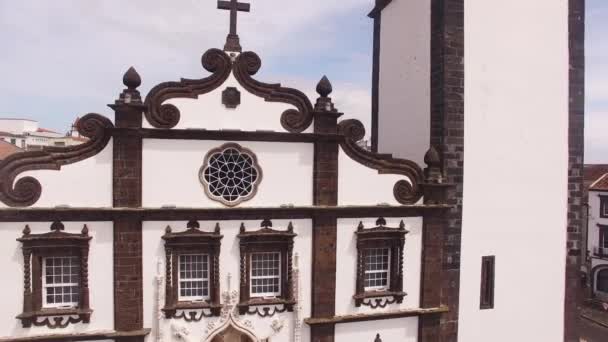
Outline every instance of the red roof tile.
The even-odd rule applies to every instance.
[[[8,156],[15,153],[23,151],[22,149],[14,145],[2,140],[0,140],[0,160],[4,159]]]
[[[591,185],[589,189],[589,190],[594,191],[608,191],[608,173],[607,173],[603,175],[593,183]]]

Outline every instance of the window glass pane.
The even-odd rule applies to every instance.
[[[77,306],[80,298],[80,261],[78,257],[49,257],[43,259],[43,288],[45,293],[43,296],[45,307]]]
[[[388,288],[390,268],[390,248],[369,248],[364,251],[364,284],[365,290],[383,290]]]
[[[269,252],[265,253],[251,253],[251,287],[250,292],[252,297],[269,296],[276,296],[280,295],[281,270],[280,269],[281,254],[278,252]]]
[[[206,254],[185,254],[179,256],[179,294],[180,300],[200,300],[208,298],[209,294],[209,256]]]

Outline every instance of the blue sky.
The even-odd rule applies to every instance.
[[[106,104],[113,102],[122,88],[122,74],[132,64],[144,79],[140,89],[144,95],[156,83],[185,77],[192,78],[207,75],[200,65],[200,55],[210,47],[222,47],[228,27],[228,12],[215,10],[216,0],[105,0],[101,1],[59,0],[47,1],[21,0],[17,1],[0,1],[0,39],[3,43],[0,64],[0,117],[24,117],[39,120],[42,126],[64,132],[76,116],[96,112],[113,117]],[[251,0],[252,12],[239,15],[239,31],[244,49],[254,51],[262,57],[263,65],[257,78],[269,82],[278,82],[301,89],[314,98],[314,87],[323,74],[327,74],[334,86],[333,99],[348,116],[359,118],[369,128],[371,73],[372,22],[366,15],[372,7],[373,0],[313,0],[299,1]],[[608,46],[602,43],[608,34],[608,0],[587,0],[587,75],[586,162],[608,163]]]

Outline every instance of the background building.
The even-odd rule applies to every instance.
[[[56,132],[40,127],[37,121],[27,119],[9,118],[0,118],[0,139],[17,147],[23,150],[39,150],[46,146],[55,146],[59,147],[76,145],[88,140],[84,137],[80,136],[76,128],[77,118],[68,131],[64,134]]]

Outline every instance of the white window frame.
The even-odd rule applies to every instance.
[[[249,261],[251,266],[250,269],[249,280],[250,278],[250,286],[249,290],[250,294],[250,297],[261,298],[275,298],[281,296],[281,285],[282,281],[281,262],[282,257],[281,252],[252,252],[249,257],[251,257]],[[278,271],[278,275],[266,276],[253,276],[253,270],[254,268],[253,263],[253,259],[254,255],[262,255],[265,254],[273,254],[278,255],[278,265],[279,263]],[[254,279],[274,279],[278,278],[278,292],[255,293],[253,290],[254,287],[253,282]]]
[[[178,296],[178,301],[188,301],[193,302],[206,300],[210,299],[211,290],[210,275],[210,268],[211,266],[210,261],[211,259],[209,254],[199,253],[190,253],[186,254],[179,254],[177,262],[178,266],[178,272],[177,276],[178,286],[177,290]],[[201,256],[207,259],[207,269],[206,273],[203,269],[203,278],[190,278],[182,279],[181,274],[181,270],[182,264],[180,260],[182,256]],[[207,282],[207,295],[197,296],[182,296],[181,293],[182,285],[182,281],[186,281],[197,282],[195,281]],[[202,290],[204,293],[204,284]]]
[[[391,279],[391,254],[392,248],[383,248],[373,247],[371,248],[366,248],[364,252],[364,276],[363,274],[364,291],[385,291],[390,289]],[[388,252],[387,269],[377,270],[369,270],[365,269],[367,262],[367,258],[369,254],[368,254],[370,250],[387,250]],[[365,274],[374,274],[376,273],[387,273],[387,284],[380,286],[365,286],[366,279]]]
[[[80,291],[81,287],[80,281],[75,283],[59,283],[47,284],[46,278],[47,268],[47,263],[48,259],[67,259],[65,258],[80,260],[75,256],[51,256],[47,257],[43,257],[42,268],[42,298],[43,296],[42,307],[45,308],[74,308],[79,306],[79,302],[73,302],[67,303],[63,302],[59,303],[47,303],[48,288],[72,287],[76,286]],[[79,272],[81,271],[80,269],[81,265],[77,262],[77,267]],[[80,274],[79,277],[80,280]]]

